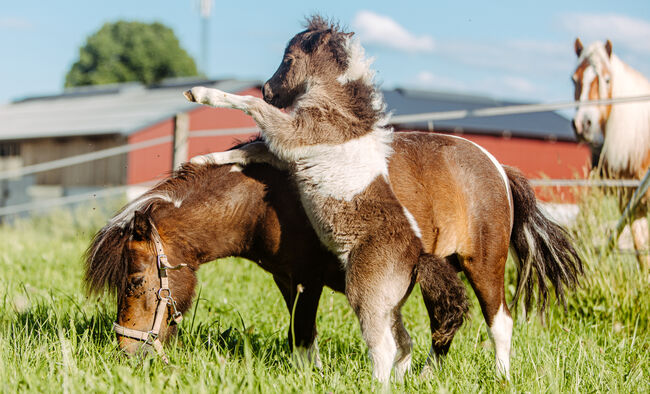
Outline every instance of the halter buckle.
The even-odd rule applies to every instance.
[[[171,296],[171,290],[168,288],[161,288],[157,291],[157,295],[160,300],[167,299],[168,301],[170,300],[174,301],[173,300]],[[161,292],[163,291],[167,291],[167,296],[163,297],[162,298]]]

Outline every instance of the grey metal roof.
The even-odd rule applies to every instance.
[[[191,110],[196,105],[186,101],[181,92],[189,87],[200,85],[214,87],[231,93],[262,85],[260,81],[232,79],[213,81],[182,78],[167,80],[158,86],[148,87],[135,83],[94,86],[69,89],[58,95],[30,97],[0,107],[0,140],[110,134],[129,134],[181,112]],[[508,135],[542,139],[575,140],[569,120],[554,112],[523,114],[441,121],[434,122],[434,130],[456,131],[492,135]],[[395,115],[416,114],[430,112],[472,109],[518,104],[479,96],[416,90],[395,89],[383,91],[388,109]],[[429,129],[427,122],[404,124],[405,128]]]
[[[229,80],[211,81],[191,79],[176,79],[164,81],[161,85],[147,88],[138,83],[132,83],[74,88],[57,95],[25,98],[4,106],[0,106],[0,140],[87,135],[116,134],[129,134],[142,128],[168,118],[176,113],[196,108],[195,104],[188,102],[182,95],[183,90],[196,85],[208,86],[231,92],[235,92],[261,85],[260,81],[247,80]]]
[[[433,130],[460,131],[466,133],[492,135],[507,135],[530,138],[576,141],[570,121],[563,116],[555,112],[543,112],[448,120],[433,121]],[[393,111],[393,115],[401,115],[460,110],[465,110],[523,104],[521,103],[498,100],[487,97],[429,91],[397,89],[383,91],[388,110]],[[429,126],[426,121],[402,125],[405,128],[428,130]]]

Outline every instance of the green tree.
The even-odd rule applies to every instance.
[[[80,49],[79,58],[72,66],[66,76],[65,87],[136,81],[149,85],[169,77],[194,76],[198,74],[195,62],[192,58],[181,46],[172,29],[158,22],[150,24],[139,22],[118,21],[113,23],[107,23],[98,31],[87,38],[86,42]]]

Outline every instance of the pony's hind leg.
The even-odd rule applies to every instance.
[[[475,292],[480,304],[488,329],[488,333],[494,345],[497,373],[509,380],[510,356],[513,321],[505,300],[504,271],[507,254],[507,250],[501,257],[485,256],[479,260],[466,257],[462,259],[463,269]]]
[[[455,257],[444,259],[431,255],[422,255],[418,265],[418,277],[424,302],[429,315],[432,341],[430,350],[426,365],[430,366],[441,361],[442,357],[447,354],[452,341],[457,331],[461,327],[469,307],[465,287],[458,275],[450,259]]]

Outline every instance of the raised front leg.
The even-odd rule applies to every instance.
[[[293,117],[283,112],[279,109],[254,96],[243,96],[232,94],[215,89],[200,87],[195,87],[183,93],[189,101],[220,108],[229,108],[241,110],[252,116],[254,120],[260,128],[272,152],[284,160],[288,160],[292,156],[288,149],[295,145],[296,126]]]
[[[270,151],[264,142],[260,141],[256,141],[248,144],[237,149],[221,152],[217,152],[193,157],[190,162],[194,164],[215,164],[219,165],[232,164],[236,164],[244,166],[253,163],[263,163],[268,164],[280,170],[285,170],[288,168],[287,163],[281,160]]]

